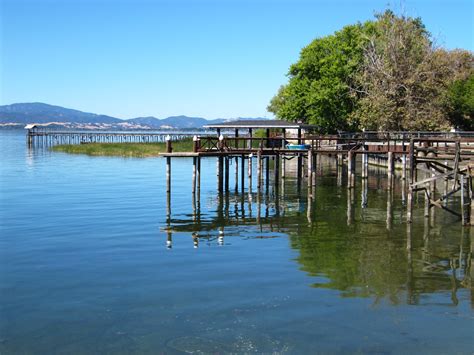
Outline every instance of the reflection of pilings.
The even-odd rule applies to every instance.
[[[301,154],[299,152],[297,155],[297,190],[299,195],[301,191],[301,190],[302,174],[303,176],[302,167],[302,160],[303,158]]]
[[[392,229],[393,213],[393,208],[392,204],[393,198],[392,191],[393,190],[389,189],[387,195],[387,207],[386,226],[387,230],[391,231],[390,230]]]
[[[402,180],[406,180],[407,163],[407,159],[406,154],[403,154],[401,158],[402,158]]]
[[[413,269],[412,246],[412,225],[407,223],[407,242],[406,246],[407,254],[407,287],[406,285],[407,293],[407,304],[411,305],[412,304],[416,304],[416,300],[414,298],[414,274]]]
[[[407,205],[407,223],[411,223],[413,219],[412,212],[413,214],[413,190],[411,186],[410,185],[408,190]]]
[[[258,151],[257,156],[257,188],[260,192],[262,180],[262,156],[260,151]]]
[[[348,154],[348,188],[353,188],[355,184],[355,154],[353,151],[349,151]]]
[[[312,185],[313,171],[313,154],[311,149],[309,150],[308,151],[308,163],[307,165],[308,171],[307,173],[308,177],[307,181],[309,190]],[[309,191],[308,189],[308,193],[309,195]]]
[[[252,165],[253,154],[249,154],[248,159],[248,186],[249,198],[251,202],[252,184]]]
[[[361,206],[362,208],[366,208],[368,204],[368,198],[367,200],[368,192],[368,183],[367,179],[363,179],[362,181],[361,200]]]
[[[390,190],[393,188],[394,172],[394,156],[393,152],[388,152],[387,155],[387,176],[388,178],[387,189]]]
[[[260,224],[261,222],[261,191],[259,188],[257,191],[257,223]]]
[[[235,166],[235,192],[238,192],[238,170],[239,172],[238,165],[239,165],[238,162],[238,157],[235,157],[235,162],[234,160]]]
[[[341,187],[342,185],[342,179],[343,169],[342,165],[339,165],[338,163],[337,168],[337,186]],[[338,161],[339,163],[339,160]]]
[[[363,179],[367,179],[368,177],[368,155],[364,153],[361,157],[362,165],[361,169],[362,171],[362,177]],[[364,146],[363,150],[365,151],[366,149]]]
[[[401,182],[401,192],[402,206],[405,206],[406,204],[406,179],[403,179]]]
[[[285,179],[286,175],[286,159],[284,155],[283,154],[281,163],[282,167],[282,171],[281,174],[282,179]]]
[[[229,190],[229,162],[231,158],[229,157],[225,157],[225,168],[224,166],[225,174],[224,180],[225,182],[225,191],[228,192]]]
[[[197,165],[197,157],[193,157],[193,164],[192,181],[192,193],[194,194],[196,191],[196,183]]]
[[[354,189],[347,189],[347,225],[349,226],[353,224],[354,218],[354,205],[353,207],[354,201]]]
[[[221,246],[225,245],[224,244],[224,227],[221,227],[219,231],[218,241],[218,245]]]
[[[280,156],[278,153],[275,155],[274,164],[274,184],[277,190],[279,189],[280,175]]]
[[[313,211],[312,213],[313,201],[312,195],[313,196],[311,189],[312,191],[312,186],[308,186],[307,199],[307,219],[309,224],[313,223],[312,222],[312,217]]]
[[[166,172],[167,190],[165,190],[169,193],[171,190],[171,157],[166,157]]]
[[[242,155],[241,158],[241,191],[244,192],[245,186],[245,155]]]

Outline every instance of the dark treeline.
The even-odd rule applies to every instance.
[[[464,50],[448,50],[435,46],[433,39],[420,19],[396,14],[389,10],[375,16],[374,20],[347,26],[331,35],[316,39],[301,51],[299,60],[288,71],[289,82],[281,87],[268,106],[268,110],[279,118],[294,121],[302,121],[320,126],[323,132],[333,132],[340,130],[446,130],[452,127],[467,130],[474,130],[474,57],[472,52]]]

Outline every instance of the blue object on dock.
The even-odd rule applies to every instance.
[[[310,149],[310,145],[308,144],[288,144],[287,147],[287,149],[292,150],[306,150]]]

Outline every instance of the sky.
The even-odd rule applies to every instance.
[[[416,17],[421,17],[427,28],[436,39],[437,44],[449,49],[460,48],[474,50],[474,0],[359,1],[277,0],[62,0],[0,0],[0,105],[22,102],[42,102],[122,118],[153,116],[160,118],[177,115],[195,116],[208,118],[273,117],[265,108],[280,86],[287,81],[286,74],[290,65],[298,60],[300,50],[316,38],[330,34],[346,25],[373,19],[374,13],[388,8]]]

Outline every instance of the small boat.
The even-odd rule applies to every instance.
[[[311,146],[308,144],[289,144],[285,147],[290,150],[306,150],[310,149]]]

